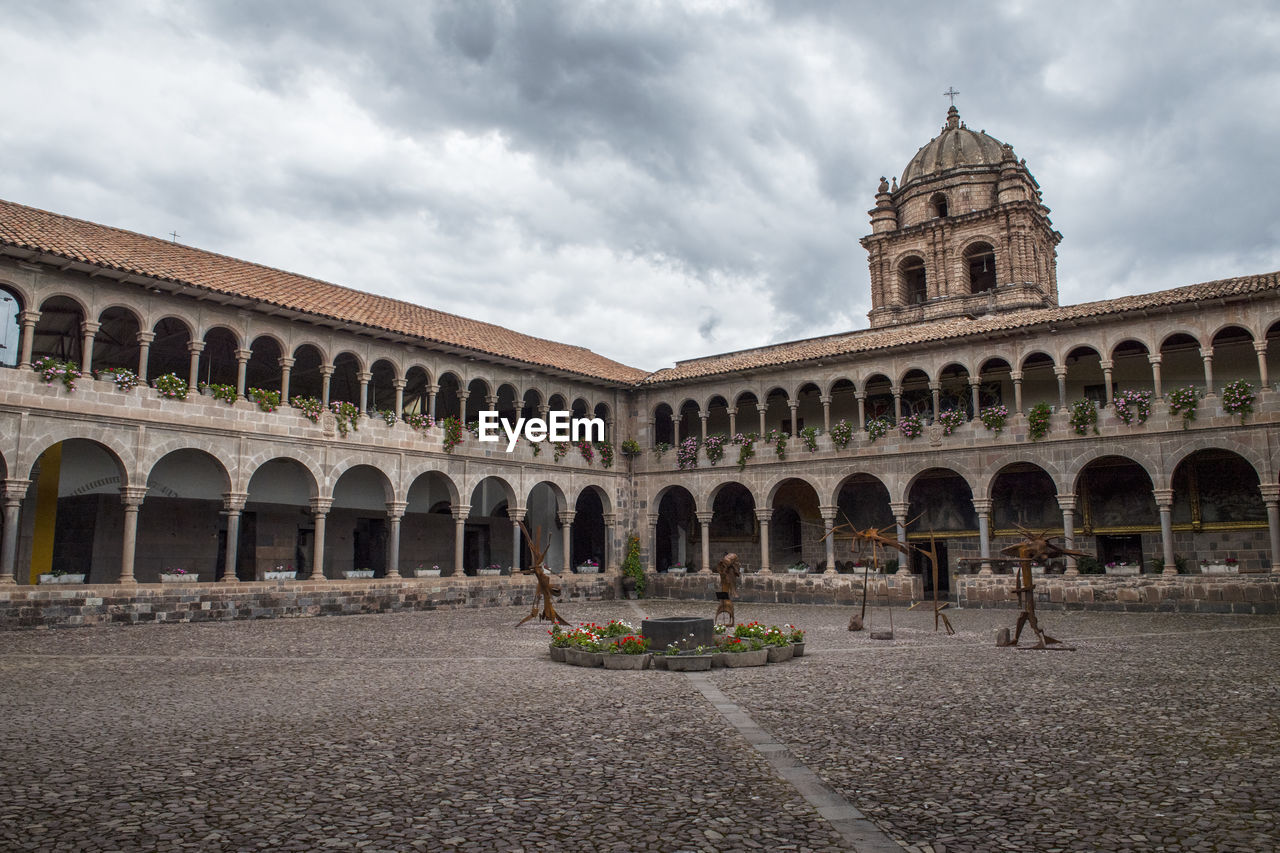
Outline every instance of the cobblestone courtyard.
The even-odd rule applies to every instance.
[[[776,767],[780,757],[753,746],[706,693],[717,689],[786,750],[781,761],[809,770],[907,849],[919,851],[1075,850],[1262,851],[1279,847],[1280,777],[1280,617],[1045,612],[1050,632],[1079,646],[1073,654],[996,649],[992,631],[1013,622],[1011,611],[950,611],[958,636],[933,634],[931,614],[895,611],[893,643],[845,632],[849,608],[742,604],[739,618],[796,623],[810,631],[805,658],[760,669],[715,670],[708,678],[656,671],[633,673],[573,668],[549,661],[542,628],[510,628],[528,610],[512,608],[297,620],[101,628],[0,634],[0,710],[8,730],[0,746],[0,850],[349,849],[634,851],[849,850],[850,843]],[[566,603],[566,615],[574,620],[640,619],[630,602]],[[712,612],[706,602],[638,602],[651,615]]]

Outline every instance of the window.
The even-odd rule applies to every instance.
[[[940,192],[934,194],[929,201],[929,210],[931,218],[946,218],[948,215],[948,204],[946,195]]]
[[[976,294],[996,289],[996,269],[994,251],[990,244],[983,242],[974,244],[965,250],[964,257],[968,272],[970,293]]]
[[[908,305],[923,304],[927,299],[926,278],[926,272],[923,260],[918,257],[908,257],[902,261],[899,267],[900,284],[904,303]]]

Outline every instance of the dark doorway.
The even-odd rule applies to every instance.
[[[1142,566],[1143,562],[1142,537],[1140,533],[1129,535],[1101,535],[1097,536],[1098,557],[1104,566],[1109,563],[1125,563]]]
[[[236,563],[236,576],[239,581],[256,581],[256,512],[242,512],[240,516]],[[218,531],[218,543],[216,560],[213,572],[213,579],[220,579],[225,562],[227,543],[227,531],[224,527]]]
[[[353,569],[373,569],[375,578],[385,576],[386,563],[387,527],[385,518],[357,518],[353,538]]]

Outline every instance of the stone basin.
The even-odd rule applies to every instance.
[[[709,618],[686,616],[675,616],[647,619],[643,620],[642,627],[643,635],[650,640],[650,648],[656,652],[663,650],[672,643],[678,643],[682,648],[691,649],[699,645],[710,647],[714,644],[713,620]]]

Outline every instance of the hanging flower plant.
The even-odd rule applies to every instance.
[[[198,383],[198,390],[202,393],[206,391],[215,399],[223,401],[230,405],[234,404],[238,396],[235,386],[228,384],[204,383]]]
[[[554,450],[553,455],[554,462],[560,462],[568,452],[569,448],[569,442],[552,442]]]
[[[630,459],[639,456],[642,450],[638,442],[634,439],[627,439],[621,443],[620,450],[623,456]]]
[[[124,391],[132,390],[140,384],[140,380],[134,372],[126,368],[107,368],[96,372],[96,379],[114,382],[117,390]]]
[[[377,414],[389,428],[395,425],[398,419],[396,413],[392,410],[378,410]]]
[[[56,380],[60,380],[68,392],[75,391],[76,382],[83,375],[77,366],[69,362],[58,360],[51,357],[45,357],[34,362],[32,366],[35,371],[40,374],[46,384],[51,384]]]
[[[870,442],[873,443],[887,434],[893,425],[889,419],[884,417],[876,417],[867,421],[866,430]]]
[[[697,438],[691,436],[681,441],[677,448],[677,460],[678,468],[682,470],[696,468],[698,465],[698,455],[699,443]]]
[[[781,430],[773,429],[768,432],[765,436],[765,440],[774,445],[775,452],[780,460],[785,459],[786,448],[789,435]]]
[[[420,431],[425,431],[435,426],[434,420],[428,415],[424,413],[415,413],[402,416],[404,421],[410,428]]]
[[[839,423],[832,427],[830,434],[832,441],[836,447],[842,450],[847,448],[852,439],[854,430],[853,425],[843,418]]]
[[[313,423],[317,423],[323,410],[323,407],[320,401],[314,397],[310,397],[294,396],[290,401],[290,405],[294,408],[299,409],[301,414]]]
[[[980,409],[979,418],[988,430],[998,434],[1002,431],[1006,424],[1009,414],[1006,406],[1002,405],[996,405]]]
[[[1032,441],[1040,440],[1046,436],[1049,429],[1051,412],[1048,403],[1037,403],[1028,414],[1029,436]],[[1096,407],[1094,413],[1096,419]]]
[[[526,439],[530,445],[534,457],[539,456],[542,450],[542,442],[539,442]]]
[[[1076,434],[1082,436],[1087,435],[1091,432],[1097,436],[1098,410],[1096,404],[1090,399],[1080,399],[1072,403],[1070,410],[1069,422]]]
[[[577,442],[577,448],[581,456],[589,465],[593,464],[595,456],[595,451],[591,443],[586,441]]]
[[[613,444],[608,442],[596,442],[595,447],[600,456],[602,468],[609,469],[613,467],[615,459],[615,453]]]
[[[753,433],[744,434],[738,433],[732,437],[731,442],[740,447],[737,463],[739,471],[743,471],[747,463],[755,455],[754,446],[757,436]]]
[[[444,432],[443,448],[446,453],[453,453],[454,449],[463,441],[463,429],[461,421],[457,417],[449,416],[440,421]]]
[[[1168,396],[1169,411],[1171,415],[1181,415],[1184,429],[1188,428],[1191,421],[1195,421],[1198,402],[1198,394],[1195,386],[1189,386],[1172,391]]]
[[[704,452],[710,465],[714,466],[723,458],[724,452],[724,445],[727,440],[725,436],[718,434],[709,435],[703,447]]]
[[[1255,399],[1255,392],[1253,386],[1245,380],[1241,379],[1228,384],[1223,389],[1222,397],[1224,411],[1230,414],[1239,414],[1242,424],[1246,416],[1252,412]]]
[[[819,432],[817,428],[812,426],[801,429],[799,434],[806,448],[810,452],[815,452],[818,448],[817,436]]]
[[[339,435],[346,438],[349,431],[358,431],[358,420],[360,416],[360,411],[354,404],[343,401],[331,401],[329,410],[334,414]]]
[[[901,435],[908,439],[914,439],[920,436],[923,432],[923,426],[922,421],[919,415],[914,413],[906,415],[899,421],[898,428]]]
[[[653,448],[653,453],[659,461],[665,453],[671,451],[671,444],[664,442],[657,442]]]
[[[944,436],[950,436],[954,431],[966,422],[965,413],[958,409],[949,409],[938,415],[936,422],[942,427]]]
[[[466,429],[471,433],[474,438],[479,438],[479,420],[466,423]]]
[[[1139,424],[1143,424],[1148,420],[1151,410],[1151,392],[1126,390],[1115,396],[1112,404],[1116,415],[1124,424],[1132,424],[1135,420]]]
[[[256,388],[250,388],[246,395],[249,400],[254,402],[262,412],[271,413],[276,412],[280,404],[280,392]]]
[[[168,373],[154,379],[153,386],[161,397],[167,399],[185,400],[188,393],[188,383],[173,373]]]

